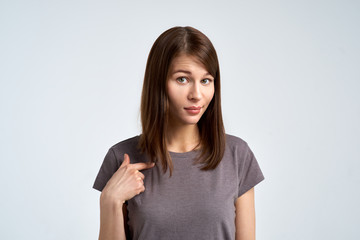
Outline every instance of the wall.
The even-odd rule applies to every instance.
[[[360,5],[358,1],[186,1],[177,2],[163,1],[96,1],[92,0],[52,1],[2,0],[0,4],[0,114],[0,178],[1,190],[0,239],[97,239],[99,224],[99,192],[92,189],[94,178],[109,147],[123,139],[139,134],[139,102],[146,59],[153,42],[162,32],[171,27],[190,25],[204,32],[212,41],[219,55],[222,80],[223,112],[227,132],[240,137],[247,141],[257,157],[266,179],[255,188],[256,201],[257,239],[275,240],[318,239],[359,239],[358,223],[360,195],[355,182],[360,182],[359,166],[360,114],[359,79]]]

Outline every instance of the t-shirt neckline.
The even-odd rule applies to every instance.
[[[201,150],[191,150],[193,151],[185,152],[175,152],[169,151],[170,157],[173,158],[190,158],[194,157],[201,152],[199,151]]]

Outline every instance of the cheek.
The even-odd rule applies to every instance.
[[[179,87],[175,85],[176,86],[169,84],[167,89],[168,93],[168,97],[170,101],[171,101],[175,104],[177,103],[175,102],[182,103],[185,101],[183,100],[187,98],[186,88]]]
[[[214,96],[215,91],[213,87],[212,89],[208,91],[206,96],[207,96],[208,103],[210,103],[212,99]]]
[[[176,89],[169,87],[168,88],[168,97],[170,104],[175,105],[176,105],[179,103],[181,96],[181,92]]]

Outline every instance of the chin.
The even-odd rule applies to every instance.
[[[184,123],[187,125],[195,125],[199,122],[200,118],[195,118],[197,119],[184,119],[183,122]]]
[[[200,120],[202,115],[200,117],[199,115],[195,116],[190,116],[178,115],[177,117],[173,118],[172,119],[173,122],[182,125],[188,125],[186,126],[192,125],[196,125],[199,121]]]

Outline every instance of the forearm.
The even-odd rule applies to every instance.
[[[237,199],[236,204],[236,217],[235,221],[236,227],[236,240],[255,240],[255,214],[254,191],[254,187]]]
[[[100,201],[100,229],[99,240],[126,240],[126,236],[124,226],[124,222],[123,211],[122,207],[123,203],[119,202],[115,203],[115,202],[105,198],[104,196],[101,196]]]

